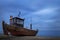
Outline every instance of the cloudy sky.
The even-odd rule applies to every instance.
[[[10,15],[17,16],[19,14],[19,10],[21,13],[20,17],[25,18],[25,27],[29,29],[29,25],[31,22],[32,21],[34,31],[35,30],[39,29],[37,30],[41,31],[37,34],[40,35],[49,35],[53,36],[51,35],[55,36],[53,35],[54,33],[56,37],[57,36],[56,33],[59,35],[60,33],[60,0],[0,0],[0,20],[1,18],[0,22],[3,20],[5,20],[5,22],[9,23],[9,17]],[[1,31],[0,29],[0,32],[2,32],[2,27],[0,27]],[[1,26],[1,22],[0,24]],[[52,34],[49,34],[50,33]]]

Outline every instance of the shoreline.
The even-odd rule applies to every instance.
[[[19,37],[15,36],[11,36],[3,35],[4,36],[0,36],[0,40],[2,39],[3,40],[58,40],[56,39],[60,40],[60,37],[44,37],[32,36],[17,36]]]

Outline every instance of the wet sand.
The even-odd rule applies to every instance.
[[[60,38],[56,38],[55,36],[55,38],[51,37],[52,38],[48,37],[43,37],[31,36],[22,36],[18,37],[14,36],[8,36],[4,35],[6,36],[0,36],[0,40],[60,40]]]

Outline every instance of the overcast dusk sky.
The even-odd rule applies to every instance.
[[[38,32],[38,35],[45,36],[49,36],[47,35],[51,36],[60,36],[60,0],[0,0],[0,20],[1,18],[0,23],[1,26],[0,27],[0,32],[2,32],[2,27],[1,22],[2,20],[6,20],[4,21],[9,24],[9,19],[10,15],[13,15],[14,17],[18,15],[20,10],[21,14],[21,16],[19,17],[25,18],[25,28],[28,28],[29,30],[29,26],[31,22],[32,19],[33,29],[36,30],[38,29],[40,32]],[[54,34],[55,35],[53,35],[53,34]]]

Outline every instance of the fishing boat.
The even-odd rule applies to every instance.
[[[4,34],[7,35],[20,36],[36,36],[36,33],[37,35],[38,30],[32,30],[32,24],[30,24],[30,29],[24,28],[24,19],[17,17],[10,16],[10,24],[5,23],[5,21],[2,21],[2,25]]]

